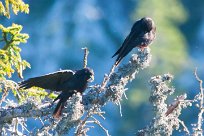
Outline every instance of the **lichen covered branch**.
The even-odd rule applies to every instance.
[[[185,130],[186,133],[190,133],[185,125],[179,118],[182,109],[188,107],[186,106],[191,106],[191,101],[187,100],[185,100],[187,96],[185,94],[178,97],[176,99],[168,108],[166,102],[168,96],[173,94],[175,90],[173,87],[168,87],[168,83],[173,79],[173,76],[169,74],[165,74],[161,76],[155,76],[151,78],[149,82],[151,87],[151,91],[149,100],[153,107],[153,112],[154,110],[155,115],[152,121],[147,127],[143,129],[138,131],[137,135],[139,136],[143,135],[148,136],[154,135],[161,136],[167,136],[172,135],[174,129],[179,129],[180,125],[181,124]]]
[[[151,59],[150,49],[148,47],[142,51],[138,50],[137,54],[133,54],[129,62],[119,67],[116,72],[114,72],[110,75],[110,79],[104,87],[103,92],[100,85],[96,85],[90,88],[88,93],[82,97],[79,93],[75,95],[70,99],[69,99],[67,103],[67,107],[63,111],[63,116],[61,120],[53,120],[53,123],[50,119],[50,126],[46,125],[40,129],[37,129],[35,134],[41,135],[45,134],[48,135],[49,133],[61,135],[69,132],[70,129],[74,127],[79,125],[81,121],[81,118],[85,112],[89,112],[92,108],[96,106],[99,108],[107,103],[107,102],[112,101],[117,104],[120,104],[122,97],[127,89],[125,88],[128,82],[132,81],[138,73],[141,70],[149,66]],[[30,117],[34,118],[43,117],[52,118],[51,115],[55,105],[48,102],[52,102],[50,100],[43,104],[38,104],[35,102],[30,101],[20,106],[8,107],[0,110],[0,124],[4,124],[7,123],[11,120],[22,117],[28,118]],[[97,124],[108,134],[107,130],[96,120],[91,120],[96,124]],[[98,112],[95,113],[98,114]]]
[[[86,68],[87,67],[87,63],[89,51],[87,47],[82,48],[84,51],[84,57],[83,61],[84,65],[83,68]]]
[[[138,50],[137,54],[133,54],[129,62],[128,63],[121,66],[113,73],[112,74],[108,83],[107,86],[106,86],[102,89],[100,85],[97,85],[90,89],[90,90],[83,98],[83,104],[84,104],[86,108],[88,108],[90,104],[98,104],[102,106],[107,102],[111,100],[112,101],[116,103],[120,102],[122,99],[123,94],[124,94],[127,89],[125,88],[128,82],[131,82],[134,78],[135,80],[136,73],[137,75],[139,71],[149,66],[151,59],[150,48],[146,48],[143,52]],[[101,92],[100,90],[101,90],[105,90]]]
[[[194,131],[193,135],[196,136],[203,136],[203,131],[202,127],[203,121],[204,105],[204,93],[203,82],[200,78],[197,73],[197,67],[194,72],[195,77],[196,79],[199,83],[200,92],[195,98],[199,103],[198,102],[197,106],[199,109],[198,117],[198,121],[196,125],[195,125],[196,127],[192,130]]]

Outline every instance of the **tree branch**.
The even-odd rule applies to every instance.
[[[61,135],[69,132],[69,130],[75,126],[79,125],[81,117],[83,116],[84,112],[89,110],[96,105],[99,107],[104,105],[108,102],[111,101],[117,104],[119,104],[122,99],[123,95],[127,89],[125,88],[128,82],[131,82],[139,71],[149,66],[151,59],[150,48],[147,48],[142,51],[138,50],[137,54],[133,54],[130,60],[127,64],[120,66],[117,71],[111,74],[109,82],[104,87],[104,89],[101,93],[101,85],[96,85],[90,88],[88,93],[81,98],[81,95],[77,94],[72,97],[68,100],[67,105],[63,112],[63,116],[61,120],[55,124],[57,124],[55,129],[57,134]],[[0,124],[4,124],[8,122],[14,118],[21,117],[41,117],[51,115],[55,105],[54,106],[47,103],[42,105],[38,105],[34,102],[29,101],[29,102],[20,106],[16,107],[10,107],[3,109],[1,109],[0,114]],[[46,128],[46,130],[53,130],[55,126],[50,127]],[[44,132],[41,133],[39,129],[37,134],[43,134]],[[82,100],[82,105],[81,103]]]
[[[150,79],[151,92],[149,100],[153,107],[153,109],[155,113],[155,115],[151,122],[147,127],[143,129],[138,131],[137,135],[140,136],[146,136],[154,135],[163,136],[168,136],[172,135],[174,129],[179,129],[180,125],[185,126],[184,122],[182,122],[179,118],[182,109],[188,107],[186,106],[191,106],[191,101],[187,100],[185,100],[187,96],[185,94],[177,97],[177,98],[174,104],[173,102],[173,108],[171,105],[168,109],[167,107],[166,100],[168,96],[174,93],[175,89],[172,87],[168,87],[167,83],[171,81],[173,78],[173,76],[169,74],[165,74],[161,76],[155,76]],[[188,127],[184,127],[186,133],[188,133],[189,132],[187,128]]]
[[[200,93],[198,97],[199,102],[200,102],[198,106],[199,108],[198,119],[197,126],[198,127],[194,128],[194,134],[192,135],[199,136],[203,136],[203,131],[202,127],[203,121],[204,105],[203,107],[204,101],[204,92],[203,85],[202,87],[203,82],[199,77],[197,73],[197,67],[194,72],[195,77],[196,79],[199,83]]]
[[[81,49],[85,50],[84,51],[84,60],[83,58],[84,66],[82,67],[86,68],[87,66],[87,64],[88,60],[87,62],[88,58],[89,51],[87,47],[85,47]]]

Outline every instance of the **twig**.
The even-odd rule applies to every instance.
[[[115,69],[116,65],[114,64],[111,69],[109,75],[105,75],[104,79],[101,85],[101,89],[102,91],[108,82]]]
[[[41,122],[43,126],[45,125],[42,119],[40,118],[42,117],[38,117],[39,121]]]
[[[204,111],[204,106],[203,108],[204,100],[204,94],[203,90],[204,92],[202,84],[203,82],[199,77],[197,74],[197,67],[194,72],[195,77],[198,82],[199,82],[200,92],[200,100],[199,109],[200,111],[198,115],[197,129],[196,130],[195,135],[199,135],[202,136],[203,135],[202,130],[203,132],[202,127],[202,122],[203,118],[202,118]]]
[[[100,121],[99,121],[94,117],[93,116],[91,117],[94,121],[94,123],[98,125],[105,131],[106,135],[106,136],[110,136],[107,129],[102,125],[101,125]]]
[[[31,132],[26,128],[27,126],[25,122],[24,121],[21,125],[23,129],[24,130],[25,130],[29,133]]]
[[[16,88],[17,85],[14,81],[10,80],[4,80],[0,81],[0,87],[1,87],[3,91],[1,92],[3,93],[1,98],[0,101],[0,107],[1,105],[5,100],[5,99],[7,96],[9,92],[9,90],[16,89],[14,90],[18,90]],[[18,96],[18,91],[17,94]]]
[[[87,47],[82,48],[84,51],[84,60],[83,58],[84,66],[82,67],[86,68],[87,66],[87,64],[88,60],[87,62],[89,52]]]
[[[91,110],[90,108],[89,110],[86,115],[86,116],[81,122],[78,126],[76,130],[76,134],[74,135],[78,136],[83,133],[85,135],[87,134],[85,133],[89,130],[85,130],[86,124],[88,120],[93,114],[97,114],[97,110],[96,112],[97,108],[94,104],[94,106]]]
[[[13,41],[13,34],[10,41],[8,41],[7,37],[7,33],[5,32],[3,32],[3,38],[6,43],[6,45],[1,49],[6,50],[12,45],[10,45]]]
[[[179,123],[183,126],[183,131],[185,131],[189,136],[190,132],[184,122],[179,119],[178,118]]]
[[[36,133],[33,133],[33,136],[40,135],[42,134],[42,131],[44,135],[47,135],[49,130],[50,130],[51,128],[54,128],[54,126],[55,124],[54,123],[51,123],[51,124],[46,124],[42,126],[40,129],[38,129],[38,131],[36,131]],[[47,133],[47,134],[46,133]]]
[[[75,136],[80,136],[81,134],[86,135],[88,135],[85,133],[87,133],[89,129],[88,128],[87,124],[94,123],[100,126],[105,132],[107,136],[111,136],[108,134],[108,130],[105,129],[95,117],[93,117],[93,115],[97,115],[101,117],[105,120],[105,118],[102,114],[106,113],[101,111],[100,110],[97,105],[95,106],[91,109],[89,110],[86,116],[81,122],[78,126],[76,130]],[[93,120],[88,120],[91,119]]]
[[[6,88],[3,90],[3,94],[0,100],[0,107],[3,101],[4,101],[7,96],[9,92]]]
[[[88,111],[88,112],[86,116],[81,122],[78,126],[76,130],[75,136],[80,136],[78,135],[82,134],[84,128],[86,123],[90,116],[90,112],[92,111]]]

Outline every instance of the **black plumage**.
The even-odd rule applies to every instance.
[[[79,70],[75,71],[69,70],[63,70],[52,73],[45,75],[28,79],[19,83],[19,88],[27,89],[32,87],[34,86],[39,87],[44,89],[48,89],[52,91],[62,91],[62,92],[54,101],[54,102],[58,100],[59,98],[59,101],[53,113],[53,116],[56,118],[60,117],[61,114],[65,104],[68,98],[72,96],[75,92],[80,92],[80,93],[84,92],[87,86],[88,82],[89,82],[94,79],[94,73],[92,69],[88,68],[86,68]]]
[[[152,42],[155,38],[156,32],[156,28],[154,22],[151,18],[145,17],[135,22],[132,28],[130,33],[126,38],[122,45],[112,57],[115,57],[117,54],[118,56],[116,60],[115,65],[117,66],[120,62],[133,48],[138,47],[143,49],[145,47],[152,43]]]

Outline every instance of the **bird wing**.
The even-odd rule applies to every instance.
[[[126,38],[122,45],[119,49],[112,57],[116,56],[117,54],[118,56],[116,60],[116,64],[117,66],[122,59],[124,57],[136,46],[139,46],[140,42],[141,44],[142,37],[144,34],[144,33],[141,27],[141,22],[139,22],[140,20],[136,22],[133,26],[130,33]]]
[[[74,73],[73,71],[69,70],[62,70],[60,71],[59,71],[52,73],[37,77],[31,78],[27,80],[23,81],[19,83],[19,87],[22,88],[26,89],[30,88],[34,86],[39,87],[46,89],[58,91],[62,91],[57,89],[59,88],[59,84],[60,85],[66,81],[70,80],[73,77]]]
[[[130,47],[130,48],[134,48],[136,46],[137,42],[134,42],[139,40],[137,39],[140,39],[143,34],[144,36],[144,33],[141,27],[141,22],[137,21],[133,26],[130,33],[126,38],[122,45],[122,46],[121,52],[126,48]],[[132,47],[130,46],[134,46]]]

